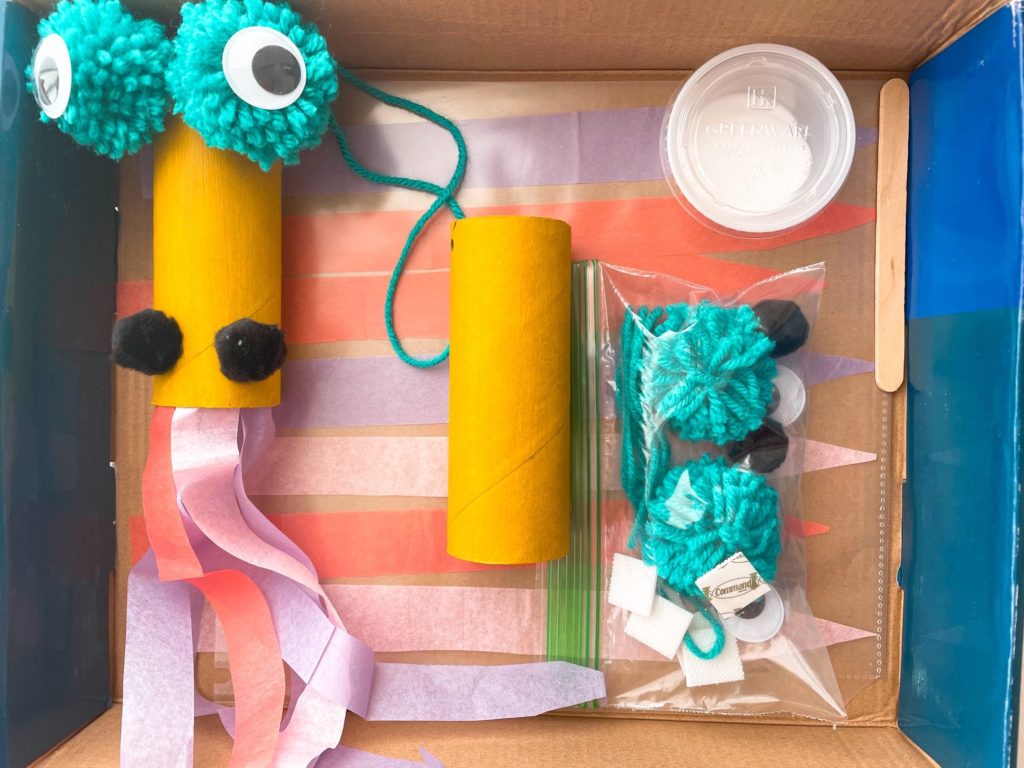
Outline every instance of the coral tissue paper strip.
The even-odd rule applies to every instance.
[[[624,204],[618,200],[529,206],[507,206],[475,210],[474,214],[556,216],[569,222],[577,234],[573,246],[575,259],[593,259],[681,276],[723,292],[732,292],[775,273],[768,269],[708,257],[701,254],[772,248],[848,229],[874,220],[874,209],[835,203],[805,226],[783,236],[746,240],[716,233],[681,213],[674,198],[653,198],[633,201],[637,213],[626,227],[616,207]],[[391,255],[400,251],[401,243],[388,244],[389,233],[406,232],[417,214],[404,212],[323,214],[302,222],[302,230],[315,233],[316,243],[303,243],[285,254],[287,275],[283,284],[282,322],[291,344],[386,338],[381,308],[386,292]],[[448,271],[412,271],[405,275],[396,296],[396,326],[401,336],[413,338],[446,338],[448,334]],[[417,254],[430,253],[440,268],[447,263],[449,251],[448,234],[439,223],[425,230]],[[120,287],[118,313],[122,316],[151,303],[152,286],[141,280]],[[352,251],[361,240],[339,249],[339,232],[345,232],[344,241],[366,234],[366,253]],[[345,274],[362,264],[381,270],[381,274]],[[364,216],[380,220],[365,223],[359,220]]]
[[[224,629],[235,698],[236,732],[229,768],[241,768],[271,764],[278,740],[281,715],[285,700],[285,681],[280,648],[267,604],[262,594],[252,581],[237,570],[216,571],[189,582],[201,591],[214,608]]]
[[[828,525],[823,524],[791,517],[784,517],[785,530],[789,535],[798,538],[807,538],[813,536],[827,534],[830,530]]]
[[[674,197],[666,196],[467,208],[467,216],[533,216],[565,220],[573,230],[573,259],[578,261],[594,259],[614,264],[677,276],[722,291],[736,291],[775,273],[766,267],[720,261],[709,255],[768,250],[855,228],[875,220],[874,208],[835,202],[803,226],[779,235],[755,239],[738,237],[712,230],[684,213]],[[390,272],[394,254],[401,250],[405,235],[419,215],[418,211],[374,211],[292,215],[284,219],[284,273],[293,276],[324,274]],[[418,270],[446,268],[450,249],[448,228],[441,219],[423,232],[409,266]]]
[[[321,579],[335,579],[440,573],[456,573],[505,569],[517,566],[498,566],[467,562],[453,557],[446,552],[446,509],[440,508],[429,510],[359,510],[335,513],[292,513],[266,516],[267,521],[305,551]],[[143,518],[133,518],[130,523],[132,563],[139,561],[149,547]]]
[[[333,579],[437,573],[454,573],[497,569],[506,567],[467,562],[449,555],[446,550],[446,509],[441,508],[429,510],[374,511],[370,510],[320,514],[294,513],[272,516],[270,520],[309,555],[323,579]]]
[[[177,504],[177,495],[171,468],[171,430],[174,408],[154,407],[150,428],[150,449],[143,475],[142,488],[144,518],[149,542],[153,547],[157,569],[162,580],[176,580],[202,575],[202,568],[187,536]]]

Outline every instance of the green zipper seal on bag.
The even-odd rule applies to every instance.
[[[571,314],[571,393],[570,426],[571,474],[570,546],[567,556],[547,566],[547,657],[597,669],[600,662],[601,543],[600,420],[600,362],[598,352],[600,341],[600,326],[597,315],[599,286],[596,262],[573,264]],[[583,707],[597,708],[598,702],[590,702]]]

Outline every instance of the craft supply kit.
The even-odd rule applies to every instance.
[[[794,4],[781,1],[741,8],[700,2],[587,5],[229,0],[0,1],[0,262],[6,286],[0,382],[4,664],[0,764],[16,766],[252,766],[751,765],[1014,766],[1020,681],[1018,608],[1022,94],[1019,6],[979,0]]]

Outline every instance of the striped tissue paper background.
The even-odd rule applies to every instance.
[[[646,81],[444,83],[414,82],[384,84],[454,117],[465,130],[471,157],[460,201],[468,213],[522,213],[563,218],[573,225],[574,259],[595,259],[677,275],[727,293],[782,270],[825,260],[828,283],[815,336],[803,519],[786,521],[789,533],[806,538],[810,600],[831,644],[835,669],[848,696],[883,675],[885,593],[874,586],[886,573],[878,549],[888,545],[877,517],[890,405],[873,384],[873,253],[878,81],[845,81],[857,115],[858,147],[850,180],[836,201],[806,227],[770,239],[740,239],[715,233],[694,222],[673,199],[661,171],[658,146],[663,110],[678,82]],[[447,408],[447,367],[418,371],[396,362],[385,339],[382,304],[387,278],[409,226],[430,201],[414,192],[375,189],[347,171],[334,144],[326,143],[284,174],[284,324],[289,344],[282,404],[275,412],[279,437],[250,484],[258,506],[310,554],[353,631],[368,638],[404,637],[376,646],[412,659],[439,647],[461,656],[480,652],[543,653],[544,609],[538,568],[494,568],[462,563],[444,553]],[[441,181],[455,156],[445,133],[344,90],[335,110],[351,131],[356,153],[380,169]],[[127,569],[147,547],[138,488],[146,453],[147,378],[118,369],[116,454],[119,510],[119,619],[123,619]],[[424,355],[443,346],[448,326],[448,224],[441,216],[422,237],[397,294],[396,326],[413,351]],[[151,303],[151,158],[145,154],[122,164],[119,316]],[[520,623],[501,647],[501,624],[514,614]]]

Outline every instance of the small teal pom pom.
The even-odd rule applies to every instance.
[[[186,3],[182,8],[182,22],[177,33],[167,78],[175,110],[213,148],[234,150],[246,156],[268,171],[279,158],[286,164],[297,164],[300,151],[317,146],[327,126],[331,104],[338,91],[336,66],[327,49],[326,42],[314,25],[304,22],[290,6],[257,0],[207,0],[197,3]],[[306,82],[301,95],[291,104],[279,109],[255,107],[238,96],[229,83],[222,67],[222,57],[225,46],[234,34],[249,27],[265,27],[282,32],[295,46],[305,62]]]
[[[164,78],[172,48],[161,26],[152,20],[137,20],[124,10],[119,0],[62,0],[51,15],[38,24],[40,37],[56,34],[64,40],[70,54],[72,77],[70,85],[70,99],[64,113],[55,120],[58,128],[80,143],[116,160],[133,153],[152,141],[154,134],[162,131],[169,104]],[[34,93],[36,88],[30,67],[28,89]],[[51,122],[50,118],[41,112],[42,122]]]
[[[645,561],[656,567],[660,576],[670,587],[699,600],[703,598],[695,581],[731,555],[741,551],[766,581],[774,579],[781,545],[777,493],[761,475],[728,465],[724,459],[704,455],[698,460],[670,469],[648,505],[643,534],[642,554]]]
[[[772,395],[777,368],[771,355],[775,344],[761,329],[759,319],[750,306],[724,307],[702,302],[696,305],[678,304],[667,307],[664,318],[653,329],[654,335],[645,354],[641,376],[645,402],[683,439],[695,441],[711,440],[718,445],[741,439],[763,423]]]

